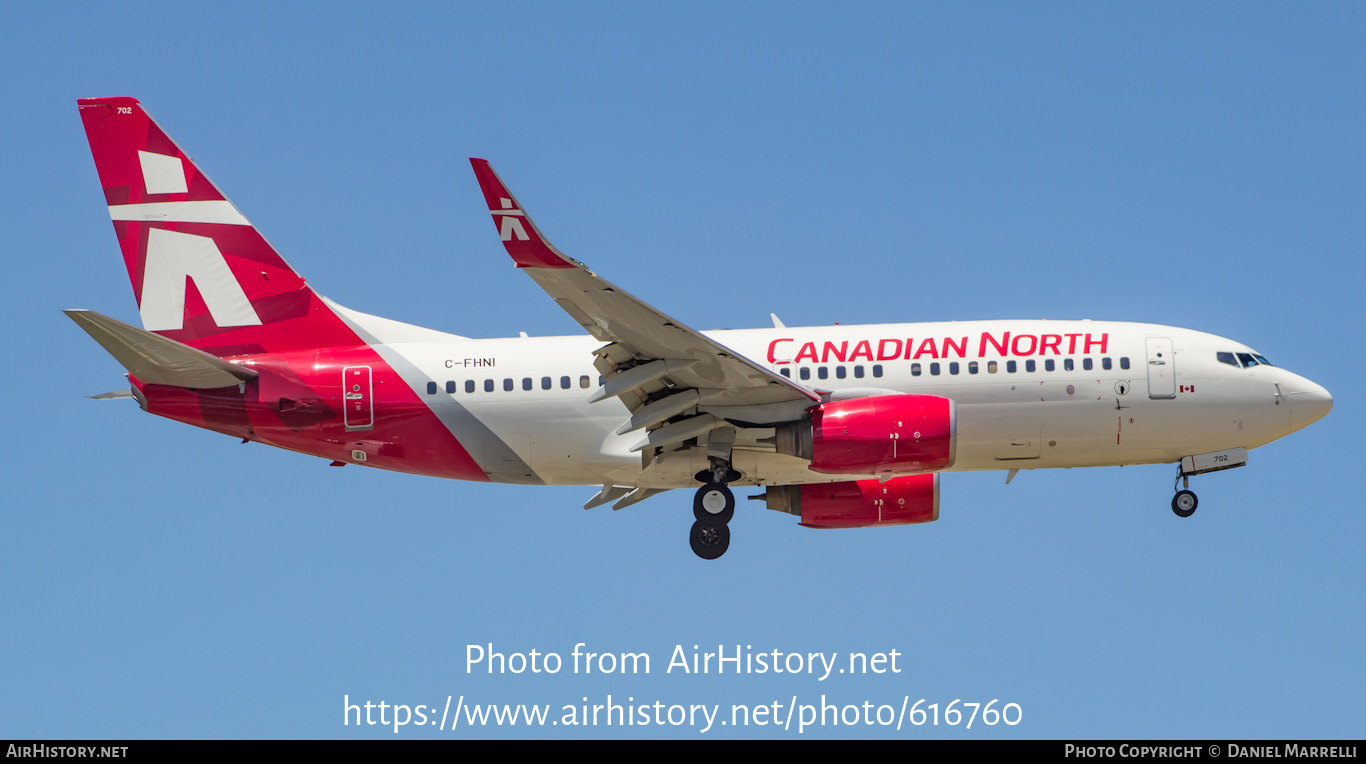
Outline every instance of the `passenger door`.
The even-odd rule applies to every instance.
[[[1147,370],[1149,397],[1155,399],[1175,398],[1176,394],[1173,342],[1168,338],[1151,337],[1146,339],[1147,357]]]

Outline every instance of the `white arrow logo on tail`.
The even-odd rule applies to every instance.
[[[261,325],[260,319],[212,238],[153,228],[149,232],[140,304],[140,311],[144,328],[150,331],[178,330],[183,328],[187,278],[193,280],[217,325],[221,327]]]

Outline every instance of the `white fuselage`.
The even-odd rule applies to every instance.
[[[704,332],[710,338],[830,398],[906,393],[946,396],[957,404],[957,448],[952,470],[1025,469],[1175,462],[1185,456],[1241,447],[1251,449],[1291,433],[1326,414],[1332,400],[1323,388],[1287,370],[1264,364],[1245,366],[1235,359],[1256,354],[1244,344],[1205,333],[1161,325],[1092,321],[1026,321],[1022,320],[757,329]],[[601,379],[589,362],[600,341],[584,336],[388,343],[382,351],[403,358],[408,382],[443,419],[472,417],[500,442],[496,448],[473,447],[480,463],[511,452],[547,484],[618,484],[666,488],[695,485],[694,474],[707,465],[704,449],[684,449],[646,461],[630,450],[644,432],[616,433],[630,413],[616,398],[588,404]],[[732,462],[744,485],[826,482],[867,477],[813,473],[803,460],[779,454],[759,440],[774,433],[762,424],[792,418],[793,411],[730,409],[711,412],[744,424],[736,443]],[[1220,362],[1220,352],[1236,363]]]

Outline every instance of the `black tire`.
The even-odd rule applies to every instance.
[[[719,558],[727,551],[730,540],[730,532],[727,525],[708,525],[701,522],[694,522],[690,534],[690,544],[693,551],[698,557],[707,560],[713,560]]]
[[[1198,504],[1198,500],[1195,494],[1188,490],[1181,490],[1175,495],[1172,501],[1172,511],[1179,517],[1185,518],[1191,516],[1196,511]]]
[[[735,497],[727,485],[720,483],[708,483],[699,489],[694,499],[694,517],[700,523],[713,526],[726,524],[733,518],[736,505]],[[719,502],[721,507],[717,512],[716,507]]]

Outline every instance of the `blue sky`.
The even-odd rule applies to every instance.
[[[817,728],[801,736],[992,737],[1361,737],[1364,506],[1357,481],[1361,302],[1366,115],[1365,11],[1358,4],[751,4],[436,4],[28,5],[7,10],[3,171],[12,271],[1,287],[8,333],[6,501],[0,516],[0,737],[396,737],[388,728],[343,726],[343,698],[440,706],[449,694],[472,703],[603,703],[798,703],[1017,702],[1024,716],[1017,727]],[[687,550],[689,492],[668,493],[621,512],[579,510],[594,489],[461,484],[327,464],[144,415],[133,404],[83,398],[121,385],[121,368],[59,312],[75,306],[137,319],[76,110],[78,96],[135,95],[319,291],[351,308],[470,336],[572,334],[578,327],[509,262],[497,241],[465,157],[487,156],[556,245],[696,329],[765,326],[772,310],[789,325],[1019,317],[1131,319],[1199,329],[1238,339],[1335,393],[1335,411],[1307,430],[1252,452],[1248,468],[1193,479],[1201,510],[1183,522],[1168,510],[1174,469],[1164,466],[1023,473],[1008,487],[1001,472],[946,475],[940,522],[919,527],[817,533],[741,500],[730,553],[712,565]],[[683,676],[663,670],[675,645],[832,653],[900,651],[902,673],[877,676]],[[650,653],[649,676],[467,674],[466,644],[568,655],[579,641],[596,651]],[[702,736],[693,727],[404,729],[396,736]],[[797,737],[796,730],[725,727],[704,736]]]

